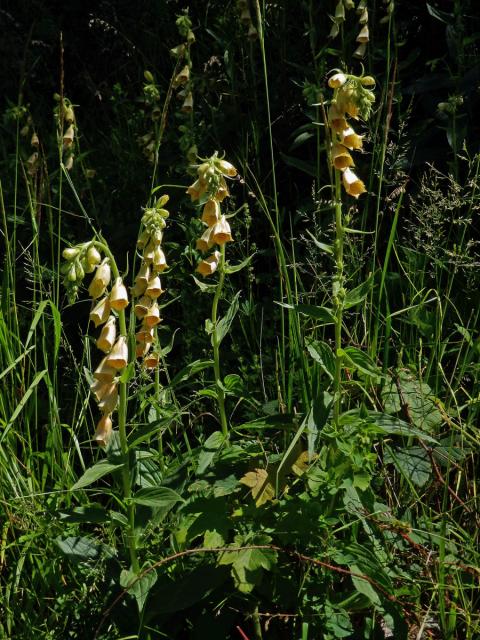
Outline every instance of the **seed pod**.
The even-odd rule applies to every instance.
[[[112,367],[107,364],[107,355],[101,361],[94,373],[93,376],[95,379],[100,381],[104,383],[108,382],[112,382],[116,374],[116,370]]]
[[[106,324],[102,329],[100,334],[96,342],[96,346],[105,353],[108,353],[112,348],[115,343],[116,337],[116,320],[114,316],[110,316]]]
[[[205,204],[203,210],[201,219],[208,227],[212,227],[214,225],[219,221],[220,217],[220,208],[219,204],[216,200],[210,199]]]
[[[98,445],[103,447],[107,445],[110,439],[112,432],[113,427],[111,419],[109,415],[104,415],[98,422],[94,436],[94,441],[96,441]]]
[[[353,159],[347,149],[343,145],[339,144],[334,144],[332,148],[331,158],[333,166],[338,170],[342,170],[354,165]]]
[[[344,188],[348,194],[356,198],[363,193],[367,191],[363,182],[363,181],[358,178],[354,172],[347,168],[343,173],[342,179]]]
[[[160,279],[158,276],[154,276],[149,280],[148,285],[144,293],[150,298],[155,299],[159,297],[163,292]]]
[[[211,236],[211,240],[218,245],[222,245],[228,242],[232,241],[231,231],[230,226],[224,215],[222,216],[219,222],[216,223],[212,230]]]
[[[121,278],[117,278],[113,287],[112,288],[109,299],[111,308],[117,311],[124,309],[129,305],[128,296],[126,288]]]
[[[106,296],[99,301],[97,303],[89,315],[89,319],[93,322],[96,328],[104,323],[108,320],[110,312],[110,306],[108,296]]]
[[[206,259],[201,261],[198,265],[196,271],[205,277],[206,276],[211,275],[217,270],[221,256],[220,251],[216,251]]]
[[[143,320],[146,327],[151,328],[157,325],[161,321],[159,308],[157,303],[155,302],[149,307],[148,311]]]
[[[107,259],[105,259],[97,268],[94,276],[92,280],[88,289],[89,294],[94,300],[104,294],[105,291],[110,282],[111,276],[111,270]]]

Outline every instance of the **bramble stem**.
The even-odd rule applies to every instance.
[[[225,277],[225,245],[221,245],[221,256],[218,269],[219,273],[219,278],[212,305],[212,313],[211,317],[212,325],[212,339],[214,362],[214,371],[217,397],[219,412],[221,426],[223,435],[228,438],[229,434],[226,414],[225,409],[225,395],[221,378],[220,367],[220,343],[218,339],[217,328],[217,315],[218,305],[222,291]]]

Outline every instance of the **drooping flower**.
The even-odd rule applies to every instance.
[[[94,440],[98,443],[98,445],[103,447],[107,445],[110,439],[112,432],[113,427],[111,419],[109,415],[104,415],[98,422],[94,436]]]
[[[228,242],[232,241],[231,229],[229,224],[224,215],[220,219],[214,226],[211,235],[211,239],[215,244],[222,245]]]
[[[117,311],[124,309],[128,306],[128,296],[126,288],[121,278],[117,278],[113,287],[112,288],[109,299],[111,308]]]
[[[109,299],[107,295],[98,302],[92,310],[89,315],[89,319],[93,322],[96,328],[101,325],[105,323],[108,319],[110,314],[110,308]]]
[[[112,349],[106,357],[106,365],[116,370],[124,369],[128,363],[128,351],[127,340],[125,336],[119,336],[117,340]]]
[[[217,270],[221,256],[220,251],[215,251],[212,255],[205,259],[200,262],[197,267],[196,271],[205,277],[206,276],[211,275]]]
[[[354,166],[353,159],[347,149],[342,145],[337,143],[333,145],[331,157],[333,166],[338,170],[342,170],[348,167]]]
[[[364,137],[354,132],[353,128],[350,127],[341,132],[342,144],[346,147],[351,150],[355,150],[362,149],[363,145],[363,138]]]
[[[88,289],[89,294],[94,300],[104,294],[105,291],[110,282],[111,276],[111,271],[110,266],[106,258],[97,268],[93,278]]]
[[[337,73],[335,74],[329,78],[328,83],[329,87],[334,89],[338,88],[342,86],[346,83],[347,79],[346,75],[342,73]]]
[[[348,168],[343,172],[342,179],[343,185],[347,193],[348,194],[356,198],[358,198],[361,194],[366,192],[365,186],[362,180],[359,179],[353,171]]]
[[[211,199],[205,203],[203,210],[201,220],[209,227],[210,227],[217,223],[220,217],[220,207],[218,201]]]
[[[116,320],[114,316],[110,316],[107,322],[104,326],[96,342],[96,346],[105,353],[108,353],[112,348],[115,343],[116,339]]]

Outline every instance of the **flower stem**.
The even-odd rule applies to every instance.
[[[127,383],[119,381],[119,396],[118,419],[120,445],[123,459],[122,475],[123,495],[126,505],[128,524],[126,535],[126,540],[129,552],[132,570],[137,573],[140,568],[137,556],[136,546],[135,525],[135,506],[131,500],[131,471],[129,451],[126,429],[127,407],[128,402],[127,389]],[[96,241],[95,246],[106,254],[109,260],[114,279],[121,277],[114,257],[106,243]],[[123,309],[118,311],[120,335],[128,338],[125,312]]]
[[[212,313],[211,318],[213,331],[212,334],[212,339],[214,362],[214,371],[217,397],[219,412],[221,426],[223,435],[228,438],[229,434],[226,414],[225,409],[225,395],[221,379],[220,366],[220,343],[217,332],[217,315],[218,305],[222,291],[225,277],[225,245],[221,245],[221,257],[218,269],[219,273],[219,279],[212,305]]]
[[[335,362],[334,385],[333,423],[338,430],[341,404],[342,388],[341,378],[342,362],[341,348],[342,346],[342,332],[343,312],[345,292],[344,288],[343,255],[344,231],[342,220],[342,211],[340,171],[335,170],[335,236],[334,249],[335,265],[336,269],[333,281],[333,295],[335,326]]]

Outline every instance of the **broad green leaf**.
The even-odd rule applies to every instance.
[[[357,305],[363,301],[369,294],[373,286],[374,276],[375,275],[371,274],[366,281],[361,284],[355,288],[347,292],[344,302],[344,308],[347,309],[351,308]]]
[[[241,593],[249,593],[260,583],[262,576],[264,570],[271,570],[276,562],[276,552],[269,549],[241,549],[237,551],[233,550],[224,552],[219,555],[218,565],[231,565],[232,576],[236,586]],[[240,536],[235,537],[236,547],[251,545],[260,545],[270,543],[271,539],[269,536],[256,536],[252,539],[247,540]]]
[[[362,594],[366,596],[370,602],[374,605],[379,606],[381,605],[381,601],[377,593],[369,581],[358,576],[352,575],[351,576],[352,581],[357,591]],[[354,573],[363,574],[359,566],[355,564],[350,564],[349,569]]]
[[[347,347],[344,349],[339,349],[339,354],[343,356],[344,366],[352,368],[368,376],[374,377],[378,377],[380,373],[379,369],[367,353],[355,347]]]
[[[297,312],[319,321],[323,324],[333,324],[335,320],[333,313],[330,309],[324,307],[306,304],[299,304],[277,303],[282,307],[293,310]]]
[[[192,274],[192,277],[198,287],[202,292],[207,293],[214,294],[217,288],[217,284],[207,284],[198,279],[194,276]]]
[[[198,461],[197,465],[196,474],[199,475],[203,474],[210,465],[215,455],[225,442],[225,437],[219,430],[210,435],[208,439],[206,440],[198,457]]]
[[[317,362],[330,379],[333,380],[335,369],[335,358],[331,348],[328,344],[322,341],[306,338],[305,342],[307,350],[315,362]]]
[[[385,413],[369,411],[368,414],[368,420],[381,430],[383,432],[392,435],[400,435],[404,437],[418,437],[428,442],[436,443],[437,441],[428,434],[420,430],[397,417],[389,415]]]
[[[170,509],[178,502],[182,502],[183,498],[178,493],[167,487],[163,487],[147,487],[139,489],[131,499],[135,503],[154,508]]]
[[[91,505],[76,507],[67,511],[60,511],[59,514],[60,520],[65,522],[78,523],[86,522],[87,523],[102,523],[107,521],[111,518],[104,507],[98,504],[93,504]]]
[[[86,470],[84,474],[80,478],[73,486],[71,489],[73,491],[78,489],[85,488],[106,475],[107,475],[122,468],[124,464],[114,464],[110,463],[106,460],[103,460]]]
[[[252,254],[240,263],[236,265],[232,265],[228,264],[225,267],[225,273],[230,274],[235,273],[241,270],[248,265],[254,256],[256,254]]]
[[[58,538],[55,541],[61,552],[73,562],[85,562],[98,559],[102,550],[108,549],[109,548],[86,537],[68,537],[64,539]]]
[[[256,506],[258,508],[275,497],[275,477],[270,471],[270,473],[265,469],[258,468],[248,472],[240,479],[240,483],[241,483],[249,487]]]
[[[229,307],[224,317],[221,318],[217,323],[215,329],[216,337],[218,344],[220,344],[229,331],[232,323],[238,311],[239,305],[239,297],[241,292],[238,291],[231,302]],[[213,344],[213,334],[212,336],[212,346]]]
[[[212,367],[214,363],[213,360],[198,360],[191,363],[179,371],[170,382],[170,387],[173,387],[180,383],[185,381],[197,373],[207,368]]]
[[[149,592],[157,581],[157,573],[155,569],[149,570],[140,578],[131,570],[123,569],[120,575],[120,585],[135,597],[139,613],[141,613]],[[142,568],[142,572],[149,568],[144,566]]]
[[[422,447],[410,447],[396,450],[386,445],[384,460],[384,464],[394,464],[402,475],[410,480],[414,484],[419,487],[425,486],[432,476],[431,462],[427,453]]]

